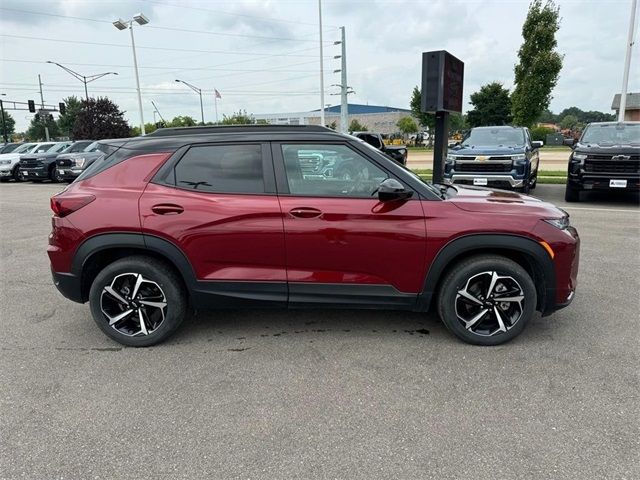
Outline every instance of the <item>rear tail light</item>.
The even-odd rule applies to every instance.
[[[61,193],[61,194],[51,197],[50,202],[51,208],[55,215],[59,217],[64,217],[80,209],[95,200],[95,196],[87,194],[69,194]]]

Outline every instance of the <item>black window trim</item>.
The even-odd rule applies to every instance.
[[[237,195],[268,196],[276,195],[276,182],[272,156],[269,142],[256,140],[252,141],[233,141],[217,142],[195,143],[184,145],[174,152],[174,153],[164,164],[152,178],[151,183],[195,193],[214,195]],[[262,174],[265,191],[261,193],[255,192],[232,192],[196,190],[195,189],[177,185],[175,179],[175,168],[190,149],[202,147],[229,146],[240,146],[242,145],[258,145],[261,147],[262,165]]]

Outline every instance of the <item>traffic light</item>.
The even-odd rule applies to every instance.
[[[35,103],[33,100],[28,100],[28,106],[29,112],[34,113],[36,112]]]
[[[61,102],[59,104],[59,111],[61,115],[64,115],[66,112],[66,107],[65,103]]]

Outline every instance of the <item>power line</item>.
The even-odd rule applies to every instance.
[[[204,30],[198,30],[156,25],[146,25],[142,28],[151,29],[175,31],[190,33],[204,34],[240,38],[251,38],[267,40],[287,41],[306,42],[314,42],[314,40],[308,40],[301,37],[283,37],[242,34],[219,32]],[[76,20],[86,21],[98,23],[102,23],[111,25],[112,21],[82,17],[42,12],[30,11],[4,7],[0,7],[0,10],[10,11],[30,15],[37,15]]]
[[[305,25],[318,26],[314,23],[293,20],[277,19],[254,15],[223,11],[216,9],[214,10],[201,7],[197,7],[179,4],[175,4],[166,2],[162,2],[155,0],[142,0],[149,3],[153,3],[158,5],[169,6],[181,9],[186,9],[202,11],[212,13],[218,15],[224,15],[240,17],[250,18],[267,23],[283,23],[299,25]],[[337,27],[330,25],[326,25],[330,27],[337,28]]]
[[[187,52],[191,53],[195,52],[204,53],[210,53],[230,55],[249,55],[262,57],[267,56],[282,56],[303,57],[307,58],[316,56],[312,55],[299,55],[291,53],[287,54],[283,53],[278,54],[258,53],[233,52],[221,50],[209,50],[187,49],[182,49],[167,47],[136,46],[137,49],[143,49],[167,51]],[[102,46],[109,46],[123,48],[130,48],[130,45],[99,42],[94,42],[75,40],[58,39],[42,37],[27,36],[7,34],[0,34],[3,37],[42,41],[48,41],[64,43],[93,45]],[[307,49],[299,50],[300,51],[315,50],[315,47]]]

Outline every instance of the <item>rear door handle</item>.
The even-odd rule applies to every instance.
[[[299,218],[316,218],[322,216],[322,211],[314,208],[304,207],[293,208],[289,213],[294,217]]]
[[[174,204],[159,204],[151,207],[151,210],[155,213],[161,215],[173,215],[182,213],[184,210],[184,208],[178,205]]]

